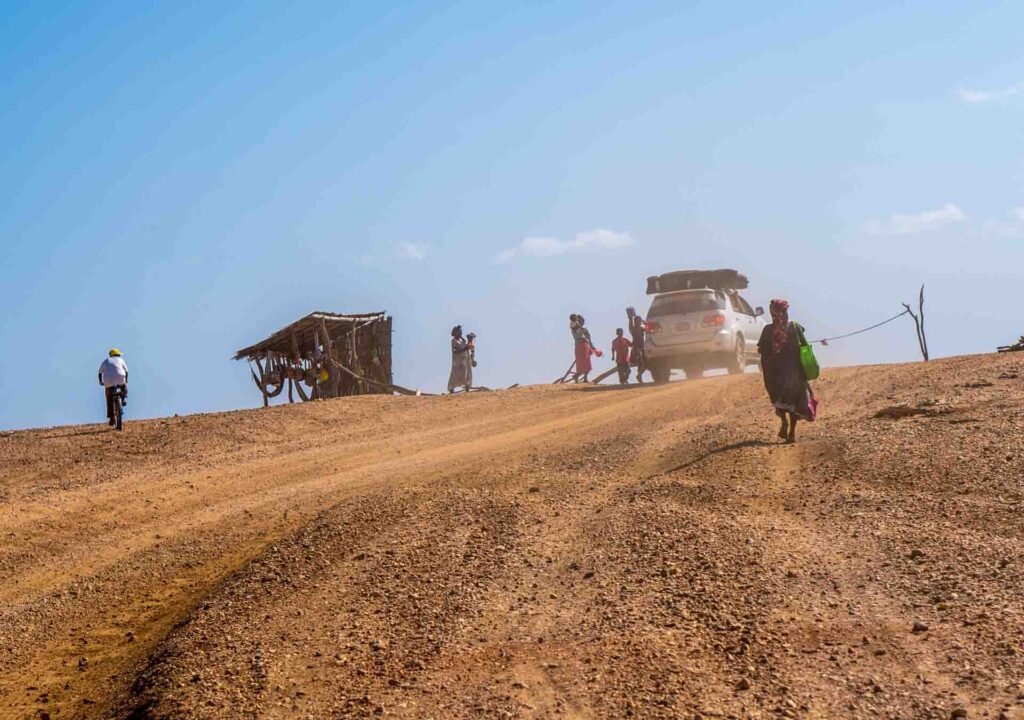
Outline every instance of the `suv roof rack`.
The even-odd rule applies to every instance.
[[[746,276],[733,269],[720,269],[716,270],[690,270],[669,272],[661,275],[648,277],[646,294],[650,295],[662,293],[693,289],[740,290],[748,288],[749,282]]]

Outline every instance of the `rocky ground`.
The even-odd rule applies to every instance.
[[[368,397],[262,410],[131,423],[120,436],[95,426],[6,434],[0,441],[0,714],[12,718],[651,717],[682,718],[1024,718],[1024,359],[1010,354],[828,371],[815,386],[824,408],[819,422],[801,426],[797,445],[779,445],[759,377],[753,374],[639,388],[545,387],[441,398]]]

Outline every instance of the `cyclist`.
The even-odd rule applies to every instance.
[[[108,358],[101,363],[98,374],[99,384],[105,387],[106,404],[108,423],[111,427],[115,424],[113,404],[115,388],[122,387],[121,397],[122,407],[126,406],[128,370],[126,365],[122,358],[122,352],[117,348],[112,348],[108,354]]]

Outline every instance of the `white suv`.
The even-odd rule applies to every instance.
[[[761,307],[754,309],[735,289],[699,288],[657,294],[647,314],[646,359],[655,382],[667,382],[673,369],[682,369],[688,378],[699,378],[707,369],[726,368],[731,373],[742,373],[749,361],[758,362],[757,344],[765,324]]]

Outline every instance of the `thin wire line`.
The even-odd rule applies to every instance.
[[[833,337],[825,338],[809,341],[811,344],[816,343],[826,343],[831,341],[850,337],[875,329],[906,315],[910,312],[908,309],[895,316],[876,324],[866,328],[842,335]]]

